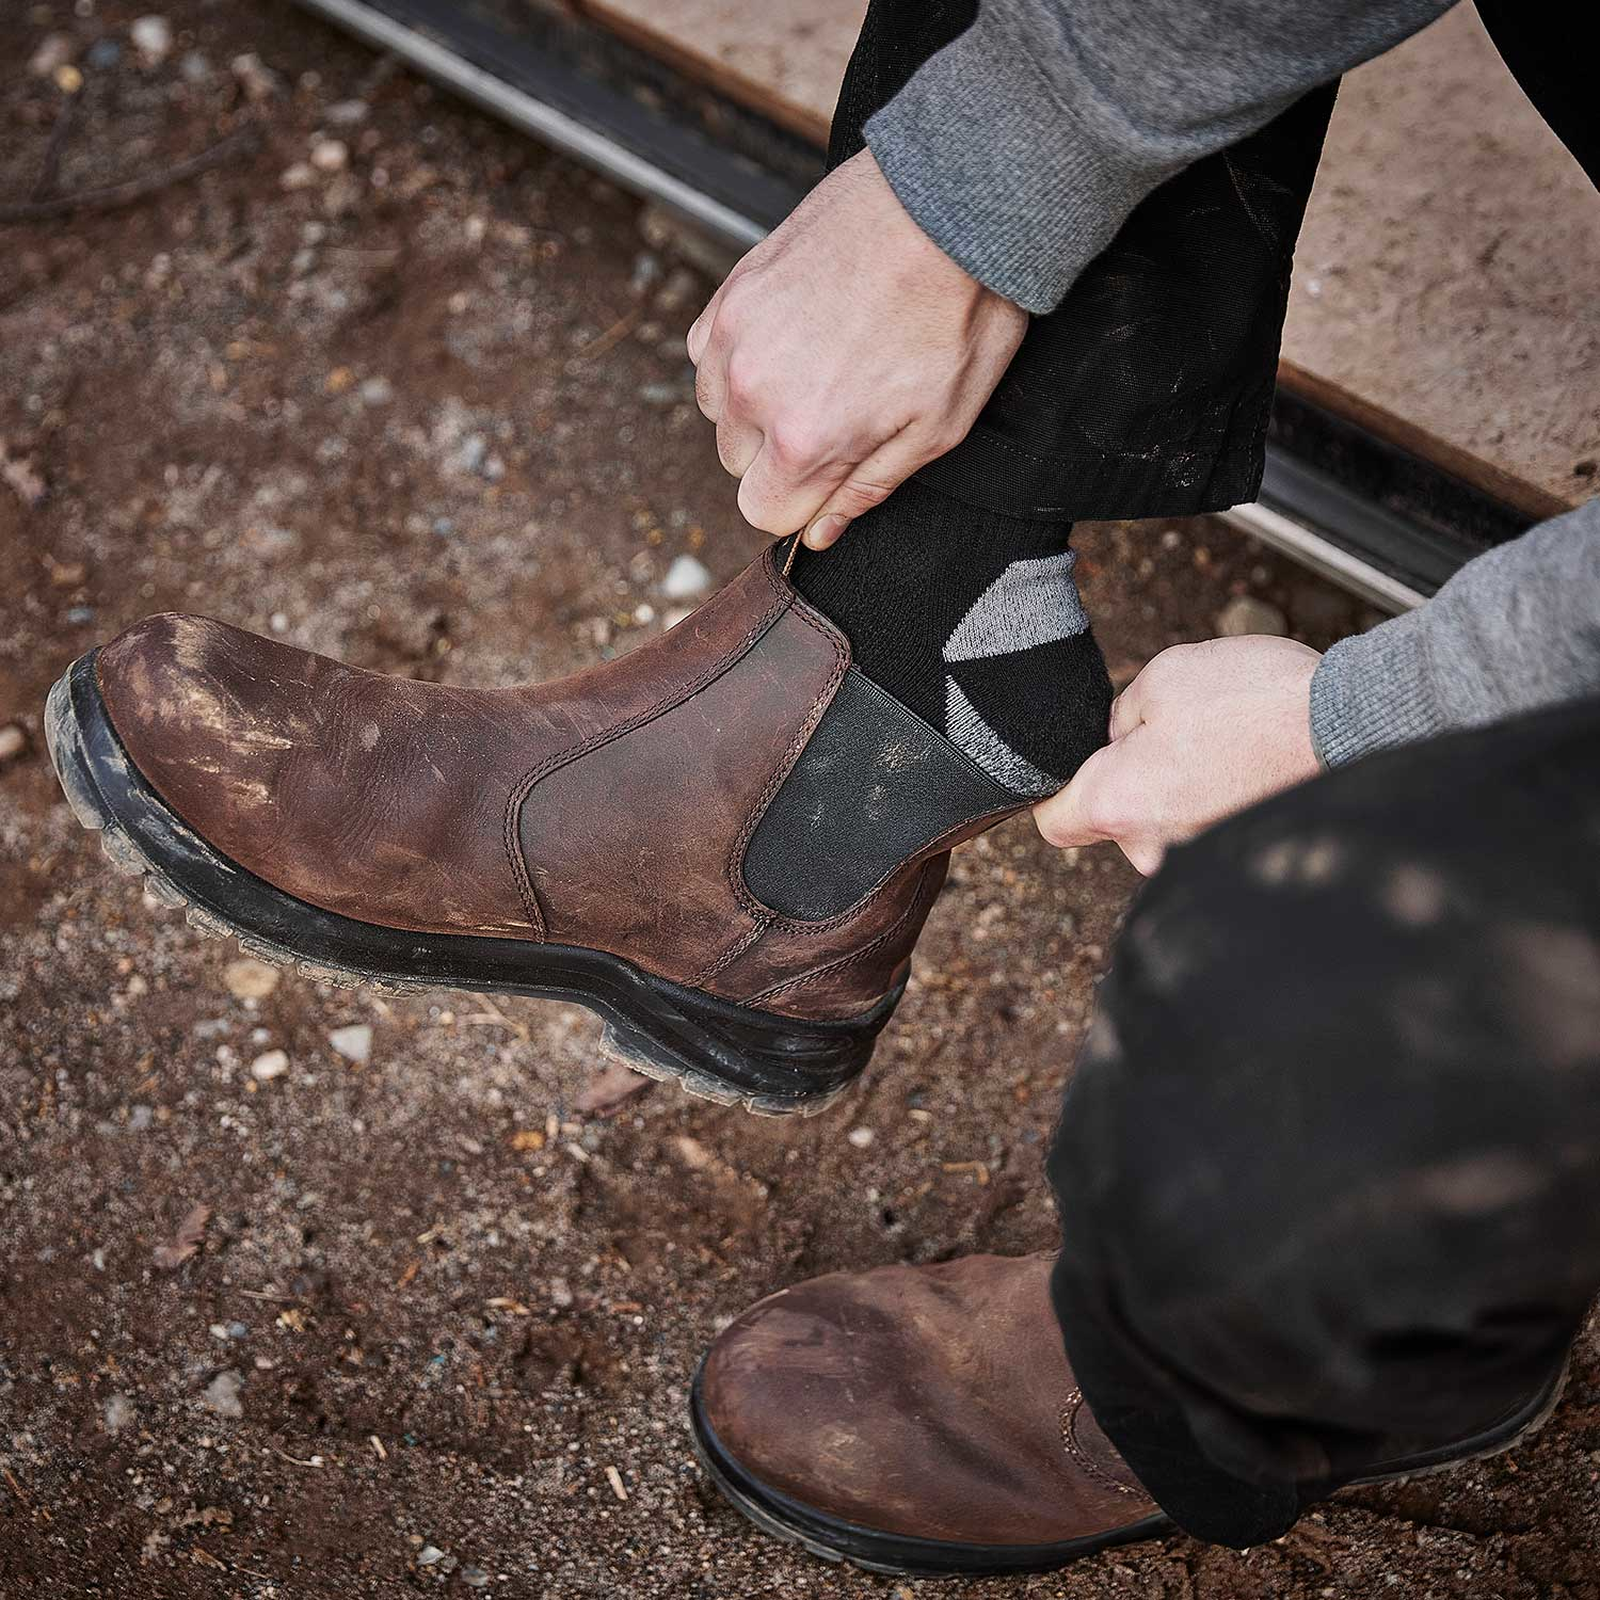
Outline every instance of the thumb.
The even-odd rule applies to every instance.
[[[1116,783],[1126,753],[1122,741],[1103,746],[1085,761],[1064,789],[1033,807],[1034,820],[1041,835],[1050,845],[1061,848],[1089,845],[1114,837],[1103,819],[1103,807],[1099,799]]]
[[[923,448],[910,429],[904,429],[877,447],[868,457],[849,471],[807,523],[802,541],[812,550],[826,550],[842,536],[852,519],[883,503],[901,483],[940,452]]]

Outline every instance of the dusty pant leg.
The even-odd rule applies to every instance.
[[[1053,313],[1035,318],[1005,378],[966,440],[917,475],[927,487],[956,501],[1009,515],[1059,521],[1200,514],[1254,498],[1261,479],[1264,441],[1294,248],[1336,91],[1332,85],[1309,94],[1255,135],[1190,167],[1149,196]],[[834,165],[861,150],[863,123],[907,82],[919,65],[971,25],[978,0],[873,0],[844,81],[833,125],[830,160]],[[984,138],[984,129],[951,125],[950,138]]]
[[[1389,753],[1339,770],[1241,815],[1173,854],[1130,914],[1065,1103],[1049,1166],[1065,1239],[1053,1286],[1068,1352],[1097,1416],[1148,1488],[1181,1526],[1201,1537],[1242,1547],[1281,1534],[1306,1503],[1394,1458],[1453,1443],[1519,1412],[1547,1385],[1600,1281],[1600,699]]]

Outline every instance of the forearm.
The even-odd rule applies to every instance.
[[[1262,128],[1304,93],[1394,45],[1440,15],[1454,0],[982,0],[972,28],[925,63],[902,92],[866,124],[867,143],[902,203],[927,234],[978,281],[1034,313],[1052,310],[1141,200],[1174,173]]]
[[[1336,766],[1372,752],[1600,692],[1600,501],[1599,497],[1470,562],[1423,607],[1334,646],[1323,658],[1310,687],[1313,743],[1322,762]]]

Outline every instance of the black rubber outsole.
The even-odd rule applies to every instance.
[[[653,1078],[676,1081],[691,1094],[769,1115],[814,1114],[833,1102],[860,1075],[904,988],[903,982],[868,1013],[843,1022],[808,1023],[737,1005],[667,981],[607,952],[519,940],[412,932],[361,922],[311,905],[283,892],[216,851],[170,809],[138,771],[113,729],[100,694],[92,653],[76,662],[50,692],[45,720],[48,749],[63,790],[80,824],[100,833],[104,852],[119,869],[142,879],[148,892],[208,937],[234,937],[247,954],[331,984],[396,992],[443,988],[524,995],[577,1003],[603,1018],[605,1046],[630,1066]]]
[[[1160,1513],[1116,1529],[1050,1545],[994,1545],[922,1539],[882,1532],[828,1515],[762,1483],[743,1470],[718,1439],[702,1406],[703,1359],[693,1381],[690,1400],[691,1430],[696,1457],[720,1494],[752,1523],[766,1533],[834,1563],[846,1563],[874,1574],[920,1577],[964,1577],[1022,1575],[1054,1571],[1084,1557],[1112,1547],[1160,1537],[1175,1530],[1175,1523]],[[1564,1362],[1548,1386],[1528,1405],[1480,1433],[1452,1445],[1389,1463],[1348,1486],[1370,1486],[1428,1476],[1506,1452],[1538,1431],[1556,1408],[1565,1384],[1567,1366]]]

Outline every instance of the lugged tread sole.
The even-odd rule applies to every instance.
[[[189,925],[205,938],[236,939],[241,952],[336,987],[396,994],[442,989],[524,995],[578,1003],[602,1018],[604,1051],[655,1080],[675,1082],[692,1095],[762,1115],[817,1114],[832,1105],[854,1082],[899,999],[903,982],[865,1016],[842,1023],[807,1023],[719,1000],[654,976],[607,952],[503,939],[421,934],[360,923],[296,900],[215,851],[163,803],[123,750],[101,701],[91,652],[54,685],[46,702],[45,731],[50,757],[71,809],[82,827],[99,833],[104,855],[163,907],[183,911]],[[388,955],[388,964],[339,959],[328,951],[365,945]],[[325,947],[310,954],[295,941]]]

